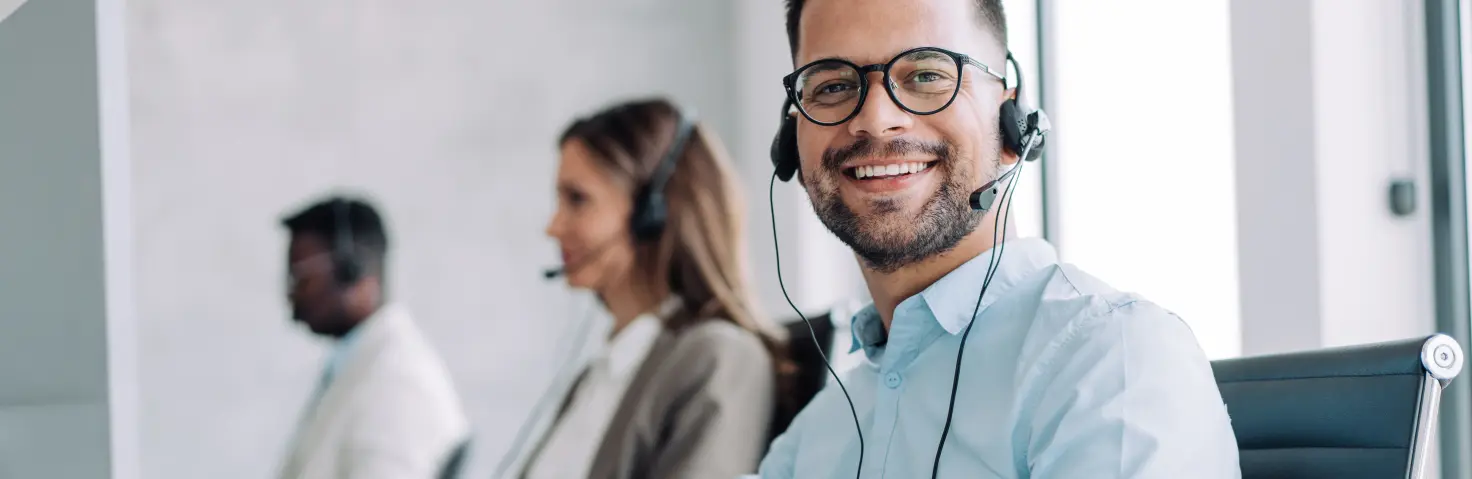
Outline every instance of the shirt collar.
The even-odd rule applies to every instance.
[[[974,257],[933,283],[918,294],[903,301],[901,305],[918,299],[928,308],[940,326],[951,335],[960,334],[971,321],[974,311],[979,314],[1033,272],[1058,263],[1056,250],[1044,239],[1024,238],[1005,242]],[[888,335],[872,302],[853,316],[851,324],[852,338],[851,352],[863,349],[871,356]],[[979,307],[975,302],[984,282],[988,267],[992,260],[993,249],[999,254],[998,265]]]
[[[642,362],[648,351],[663,329],[664,319],[676,312],[683,305],[678,297],[672,297],[660,305],[657,310],[640,315],[615,334],[609,341],[600,360],[608,367],[611,374],[622,376],[632,373]]]
[[[601,360],[606,366],[611,374],[617,376],[622,376],[632,373],[634,369],[641,364],[649,349],[657,338],[662,329],[662,321],[656,316],[652,314],[645,314],[638,317],[623,328],[611,339]]]

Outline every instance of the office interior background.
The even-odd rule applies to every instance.
[[[285,235],[279,216],[329,192],[365,193],[385,211],[394,245],[389,266],[391,292],[413,310],[450,367],[476,427],[469,476],[485,478],[569,357],[566,331],[592,310],[590,298],[540,278],[558,254],[542,230],[554,204],[555,136],[572,118],[624,99],[665,94],[694,109],[729,147],[745,187],[747,244],[761,308],[776,319],[795,320],[778,287],[768,212],[769,149],[789,63],[781,1],[575,0],[491,1],[0,0],[0,477],[49,470],[60,477],[255,478],[272,474],[321,367],[327,346],[290,322],[284,298]],[[1304,0],[1008,0],[1010,43],[1025,73],[1027,98],[1046,107],[1056,126],[1046,158],[1024,170],[1014,209],[1022,235],[1050,238],[1067,260],[1120,287],[1139,292],[1183,316],[1212,359],[1400,339],[1442,331],[1469,345],[1466,138],[1461,122],[1470,7],[1466,1]],[[851,311],[866,295],[851,254],[818,223],[798,186],[778,183],[774,198],[783,272],[796,302],[807,312]],[[1445,397],[1440,458],[1449,477],[1467,477],[1471,402],[1465,378]],[[1414,184],[1413,209],[1393,212],[1389,190],[1394,182]]]

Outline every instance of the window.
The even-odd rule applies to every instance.
[[[1056,204],[1058,231],[1050,233],[1064,259],[1120,289],[1139,293],[1186,319],[1210,358],[1237,356],[1241,349],[1238,291],[1229,11],[1228,0],[1121,0],[1106,2],[1066,2],[1067,8],[1052,8],[1048,104],[1054,128],[1047,160],[1056,171],[1058,183],[1047,199]]]

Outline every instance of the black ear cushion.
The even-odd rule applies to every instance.
[[[663,232],[667,218],[667,212],[662,194],[652,193],[647,186],[641,188],[635,197],[634,210],[632,215],[630,228],[635,239],[642,242],[656,240]]]
[[[356,260],[349,255],[344,253],[337,253],[333,255],[334,257],[334,274],[336,282],[341,286],[347,286],[357,282],[361,274],[361,270]]]
[[[1023,135],[1026,128],[1026,117],[1021,110],[1016,100],[1008,100],[1002,103],[999,114],[1000,123],[999,128],[1001,134],[1003,145],[1007,150],[1015,154],[1021,154],[1023,147]]]
[[[796,118],[784,114],[781,125],[772,143],[770,155],[778,178],[785,182],[790,180],[795,174],[799,166],[796,133]]]

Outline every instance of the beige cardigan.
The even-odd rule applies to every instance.
[[[726,479],[755,472],[766,446],[776,397],[776,380],[771,358],[757,336],[725,321],[705,321],[677,333],[666,330],[658,338],[630,384],[604,436],[590,467],[589,479]],[[569,402],[571,392],[556,416],[559,421]],[[531,457],[536,458],[545,444],[539,444]]]

